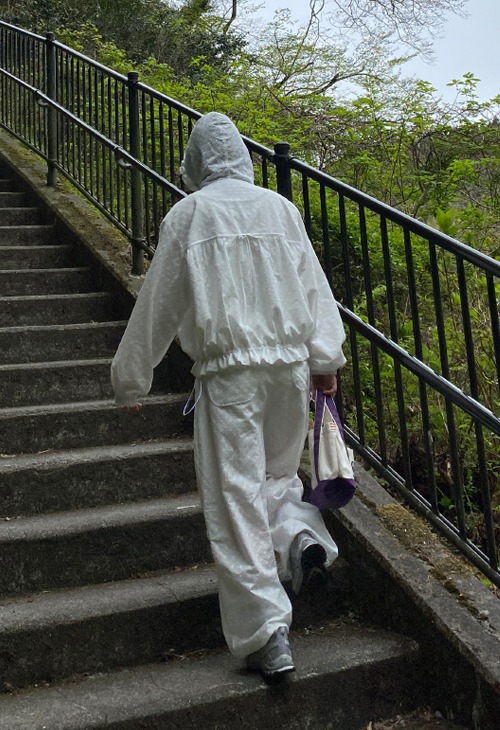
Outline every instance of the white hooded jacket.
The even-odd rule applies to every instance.
[[[166,216],[161,226],[158,247],[112,365],[112,382],[118,405],[133,405],[151,390],[153,368],[162,360],[176,333],[184,350],[195,362],[192,371],[197,378],[231,367],[285,364],[308,360],[312,373],[333,373],[346,362],[341,348],[345,335],[337,305],[295,206],[277,193],[254,185],[251,158],[234,124],[225,116],[214,112],[202,117],[194,127],[187,146],[181,173],[186,185],[195,192],[176,204]]]

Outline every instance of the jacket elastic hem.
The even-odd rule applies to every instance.
[[[192,374],[197,378],[229,368],[246,367],[253,367],[263,365],[285,365],[308,360],[308,351],[305,344],[299,345],[270,347],[247,350],[235,350],[210,359],[196,361],[191,370]]]

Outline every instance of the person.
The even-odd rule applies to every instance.
[[[254,185],[252,159],[236,127],[228,117],[212,111],[193,126],[180,172],[187,187],[193,191],[170,210],[161,224],[158,246],[112,364],[112,382],[117,403],[130,413],[141,409],[140,399],[150,391],[154,367],[160,362],[177,333],[183,350],[192,358],[195,383],[194,451],[197,482],[216,571],[223,633],[231,652],[268,677],[295,670],[288,637],[292,616],[291,602],[279,578],[279,569],[291,571],[293,589],[297,594],[304,583],[322,576],[337,556],[337,548],[318,509],[302,500],[303,488],[297,472],[307,430],[310,384],[334,395],[337,371],[345,362],[342,347],[345,335],[337,304],[309,240],[297,207],[276,192]]]

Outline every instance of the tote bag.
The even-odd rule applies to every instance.
[[[356,488],[352,466],[353,458],[353,452],[345,444],[343,427],[334,401],[331,396],[326,396],[320,391],[316,392],[314,426],[309,431],[308,439],[311,464],[311,493],[310,502],[321,509],[336,509],[344,506],[351,500]]]

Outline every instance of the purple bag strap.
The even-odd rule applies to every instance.
[[[325,406],[325,399],[324,394],[320,391],[316,391],[314,427],[314,461],[316,481],[319,485],[320,482],[318,465],[319,459],[319,454],[320,438],[324,412]]]

